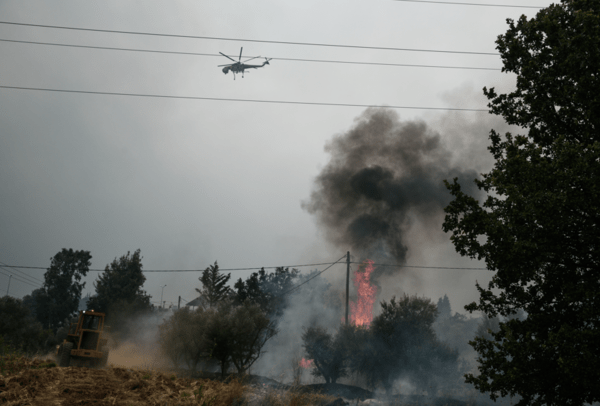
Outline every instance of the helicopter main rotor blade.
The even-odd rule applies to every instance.
[[[237,64],[237,62],[233,64],[230,64],[218,65],[218,67],[227,66],[232,66],[236,64]]]
[[[243,47],[241,47],[239,58],[239,61],[238,62],[242,61],[241,60],[242,53]]]
[[[231,60],[235,63],[237,63],[237,61],[236,61],[230,57],[226,55],[221,52],[219,52],[220,54]]]
[[[261,57],[259,56],[255,57],[254,57],[244,61],[243,63],[245,63],[254,59],[259,58]]]

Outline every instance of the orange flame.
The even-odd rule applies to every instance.
[[[356,302],[350,303],[351,317],[352,323],[358,326],[362,326],[369,327],[373,319],[373,305],[375,301],[375,297],[377,292],[377,287],[370,284],[370,276],[374,269],[373,265],[374,261],[366,259],[358,270],[354,272],[353,281],[358,293],[358,298]]]
[[[303,357],[301,361],[300,359],[299,365],[303,368],[307,369],[311,367],[312,367],[314,360],[310,359],[311,360],[308,360],[304,358]]]

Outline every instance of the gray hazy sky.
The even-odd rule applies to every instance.
[[[337,260],[347,250],[329,245],[315,217],[300,207],[310,196],[317,175],[330,159],[323,147],[335,136],[348,132],[365,108],[148,98],[0,89],[0,261],[6,264],[46,267],[61,248],[91,250],[93,268],[100,268],[129,251],[141,249],[145,269],[202,269],[217,260],[222,268],[277,266]],[[240,76],[224,75],[217,66],[229,62],[224,57],[157,54],[0,42],[0,85],[80,90],[225,98],[407,106],[486,108],[482,86],[510,89],[515,78],[497,71],[357,65],[277,60],[285,58],[501,68],[499,56],[341,48],[100,33],[0,24],[0,39],[200,53],[237,55],[243,45],[244,55],[274,58],[269,66]],[[34,24],[244,39],[495,53],[495,38],[506,31],[505,19],[536,15],[536,9],[449,5],[383,0],[349,0],[305,1],[257,0],[250,2],[215,0],[126,1],[0,0],[0,21]],[[502,121],[485,113],[397,110],[401,120],[422,120],[439,133],[460,166],[482,172],[492,165],[486,149],[489,128],[504,129]],[[476,298],[475,280],[488,281],[489,273],[478,271],[443,271],[424,270],[387,285],[380,299],[404,292],[437,298],[448,292],[455,311]],[[458,256],[445,236],[419,232],[417,223],[406,262],[423,266],[483,266]],[[164,301],[176,303],[178,295],[191,301],[199,284],[197,273],[147,273],[144,289],[158,302],[164,284]],[[23,274],[0,268],[0,294],[6,294],[8,274],[14,274],[9,294],[21,298],[36,287],[18,280]],[[480,2],[548,6],[548,0],[472,0]],[[337,284],[343,278],[344,266],[337,266],[323,274]],[[22,270],[28,276],[42,281],[44,270]],[[85,292],[93,293],[94,271],[88,276]],[[249,275],[248,271],[233,272],[232,280]]]

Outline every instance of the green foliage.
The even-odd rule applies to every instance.
[[[46,343],[52,335],[51,330],[44,330],[41,324],[31,316],[28,308],[24,305],[22,300],[13,298],[9,296],[3,296],[0,300],[0,334],[4,344],[8,347],[30,355],[48,350]]]
[[[297,278],[298,280],[299,271],[295,269],[290,270],[289,268],[277,267],[274,272],[268,273],[263,268],[257,272],[253,273],[244,281],[240,278],[234,286],[235,290],[234,303],[240,304],[246,301],[250,301],[259,305],[263,311],[275,318],[281,317],[286,306],[287,297],[282,295],[293,287]]]
[[[427,390],[431,393],[436,391],[436,382],[435,377],[444,377],[451,376],[457,369],[458,353],[439,342],[433,330],[433,324],[437,316],[437,309],[430,299],[404,295],[397,300],[394,296],[389,303],[381,302],[382,313],[374,318],[371,327],[372,339],[372,345],[382,365],[381,371],[375,370],[371,381],[377,382],[389,391],[394,381],[401,377],[407,377],[420,390]]]
[[[476,336],[489,341],[493,340],[493,334],[500,332],[500,318],[496,316],[497,317],[490,317],[486,314],[484,314],[481,324],[477,328]]]
[[[226,375],[232,363],[239,373],[244,373],[259,357],[265,343],[277,333],[274,323],[266,316],[259,306],[250,302],[245,302],[241,305],[235,306],[230,302],[226,301],[209,308],[200,307],[193,311],[186,308],[176,312],[159,327],[160,346],[177,367],[183,361],[189,368],[195,371],[202,362],[214,361],[219,363],[222,375]]]
[[[388,302],[381,302],[382,313],[374,319],[370,327],[347,325],[341,325],[334,337],[322,328],[317,327],[307,328],[302,336],[307,357],[314,359],[315,369],[314,374],[325,378],[327,383],[334,382],[339,377],[352,373],[362,376],[371,389],[381,387],[390,393],[394,382],[401,378],[409,381],[422,391],[426,390],[430,395],[435,393],[441,386],[456,383],[452,381],[452,376],[458,376],[458,353],[440,342],[437,338],[432,327],[437,314],[436,306],[429,299],[405,295],[399,299],[393,298]]]
[[[44,275],[44,284],[42,290],[31,292],[34,299],[34,314],[41,323],[55,332],[67,319],[77,312],[82,290],[86,282],[80,282],[83,276],[86,276],[89,270],[91,256],[89,251],[75,251],[64,248],[51,259],[51,264]]]
[[[600,352],[597,347],[600,340],[599,308],[600,296],[599,262],[600,234],[599,186],[600,169],[600,2],[587,0],[564,0],[541,10],[534,19],[508,20],[509,30],[496,41],[504,64],[503,70],[517,75],[516,89],[508,94],[497,94],[495,90],[484,88],[492,113],[503,116],[508,123],[517,125],[527,131],[526,135],[499,134],[492,130],[490,150],[496,161],[494,168],[475,184],[489,195],[482,204],[464,193],[457,181],[447,185],[454,198],[447,208],[444,230],[453,234],[451,238],[459,254],[486,261],[488,269],[496,272],[487,287],[478,286],[480,301],[465,307],[471,311],[482,311],[490,318],[498,316],[508,317],[523,308],[528,317],[503,320],[489,338],[479,337],[472,343],[479,355],[479,375],[467,375],[467,381],[494,399],[500,396],[520,395],[519,405],[553,405],[593,403],[600,400]]]
[[[164,354],[166,354],[177,368],[183,361],[187,366],[189,370],[196,371],[201,361],[210,357],[210,353],[211,349],[205,339],[205,334],[207,318],[203,308],[193,311],[187,308],[182,308],[176,312],[162,324],[159,327],[159,341]]]
[[[150,296],[141,289],[146,279],[142,271],[141,254],[138,248],[131,257],[129,252],[118,259],[114,259],[110,264],[106,266],[104,271],[94,283],[96,294],[89,299],[87,307],[94,310],[107,313],[107,323],[117,331],[127,331],[127,320],[137,315],[151,311],[153,307],[150,302]]]
[[[217,262],[215,261],[214,265],[209,266],[203,271],[202,275],[199,279],[203,285],[202,289],[195,289],[201,296],[205,305],[209,307],[214,307],[220,302],[229,299],[231,291],[227,284],[232,274],[220,274]]]
[[[340,328],[334,338],[327,330],[321,327],[310,327],[302,333],[303,346],[308,358],[313,360],[314,367],[312,374],[316,376],[321,376],[325,379],[326,383],[336,383],[336,380],[347,375],[345,348],[342,341],[342,331]]]

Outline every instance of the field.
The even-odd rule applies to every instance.
[[[138,362],[144,358],[130,350],[111,353],[108,367],[100,369],[73,366],[65,368],[58,367],[52,354],[41,358],[29,358],[13,353],[0,356],[0,405],[14,406],[37,405],[55,405],[72,406],[76,405],[155,406],[193,405],[212,406],[341,406],[348,403],[353,406],[380,405],[415,405],[464,406],[468,403],[454,400],[438,398],[423,400],[405,396],[398,396],[385,402],[373,399],[373,394],[359,387],[339,384],[329,385],[317,384],[292,387],[280,384],[270,379],[252,375],[241,378],[220,379],[215,373],[208,377],[190,377],[186,371],[170,370],[162,364]]]
[[[103,369],[94,369],[82,367],[57,368],[54,359],[30,359],[20,356],[4,356],[0,362],[2,373],[0,377],[0,405],[116,405],[120,406],[157,405],[165,406],[176,405],[196,405],[215,406],[244,405],[297,405],[326,405],[335,400],[333,397],[311,393],[298,393],[288,390],[278,390],[267,384],[243,383],[235,379],[223,382],[216,379],[192,379],[173,372],[140,369],[135,367],[127,368],[112,365]]]

